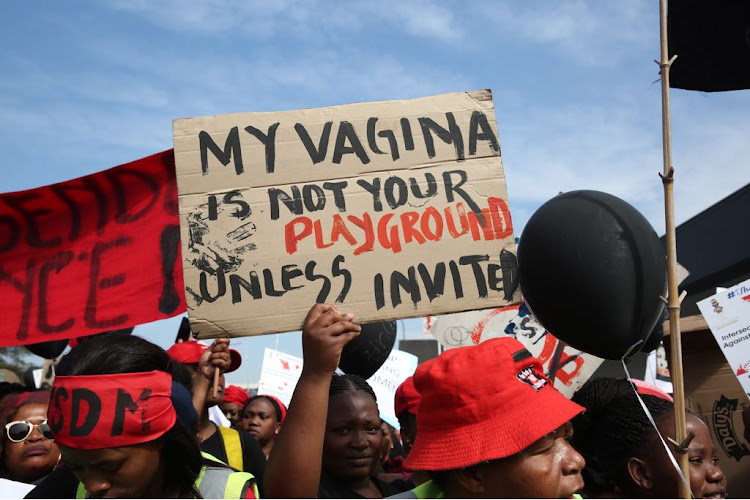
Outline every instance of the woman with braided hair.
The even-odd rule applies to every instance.
[[[622,395],[609,402],[598,420],[592,424],[592,448],[593,454],[604,475],[614,486],[611,493],[631,498],[678,498],[680,478],[656,432],[633,392],[627,395]],[[686,428],[688,435],[695,434],[687,449],[689,464],[689,482],[693,496],[697,498],[724,498],[726,494],[726,479],[718,465],[718,456],[714,448],[708,428],[698,417],[688,412],[686,416]],[[652,416],[659,431],[664,438],[675,436],[674,406],[669,400],[645,394],[641,397]],[[672,454],[677,456],[677,450],[673,444],[669,444]]]
[[[333,375],[330,385],[327,416],[323,447],[322,471],[318,498],[381,498],[402,491],[371,474],[380,458],[383,436],[376,395],[370,385],[362,378],[356,375]]]

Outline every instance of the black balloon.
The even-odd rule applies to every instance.
[[[395,321],[361,324],[361,332],[359,336],[347,344],[342,352],[339,367],[344,373],[355,374],[368,379],[380,368],[387,359],[394,346],[397,333],[397,326]]]
[[[519,279],[524,298],[538,321],[553,335],[577,349],[607,359],[619,359],[635,344],[642,340],[639,349],[645,343],[661,316],[664,306],[660,298],[666,294],[666,267],[664,247],[651,225],[635,208],[617,197],[598,191],[575,191],[556,196],[540,207],[532,216],[522,232],[518,249]]]
[[[25,347],[34,354],[46,359],[53,359],[62,354],[68,344],[68,339],[64,339],[62,340],[45,342],[41,343],[26,345]]]

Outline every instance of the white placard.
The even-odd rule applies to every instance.
[[[438,316],[431,329],[433,336],[447,349],[463,346],[476,345],[491,338],[509,336],[517,339],[536,357],[541,361],[546,375],[554,380],[554,387],[567,397],[571,397],[589,378],[604,360],[576,349],[561,342],[536,321],[525,306],[514,306]]]
[[[409,376],[413,375],[418,363],[418,358],[412,354],[394,349],[389,355],[388,358],[373,376],[368,381],[376,395],[381,418],[395,428],[400,429],[400,426],[395,414],[394,405],[394,399],[396,390]]]
[[[705,299],[697,303],[700,310],[732,370],[737,377],[746,393],[750,396],[750,279]]]
[[[303,363],[302,358],[296,357],[273,349],[265,348],[258,390],[258,395],[269,395],[277,397],[288,407],[297,383],[301,375]]]

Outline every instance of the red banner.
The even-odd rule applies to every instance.
[[[173,149],[89,176],[31,190],[0,194],[0,346],[27,344],[78,337],[131,326],[173,316],[185,311],[184,289],[180,252],[180,237]]]

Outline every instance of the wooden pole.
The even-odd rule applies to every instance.
[[[667,304],[669,320],[671,354],[670,365],[670,373],[673,385],[673,391],[676,435],[674,439],[677,443],[684,443],[686,438],[686,417],[680,329],[680,298],[678,294],[675,219],[674,214],[674,172],[671,155],[671,131],[669,81],[669,70],[676,56],[668,60],[667,21],[667,0],[660,0],[660,30],[661,60],[656,62],[660,65],[662,106],[663,164],[663,171],[660,175],[664,188],[666,235],[668,293]],[[685,478],[689,478],[688,453],[678,451],[676,458]],[[690,490],[680,481],[680,497],[687,499],[692,497]]]

